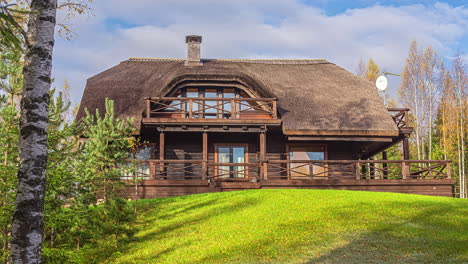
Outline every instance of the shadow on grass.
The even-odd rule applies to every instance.
[[[447,203],[434,203],[422,202],[416,210],[420,210],[420,212],[410,217],[402,217],[394,222],[383,220],[373,227],[372,223],[369,224],[368,232],[360,232],[344,234],[335,234],[332,226],[330,232],[307,242],[286,243],[282,245],[283,241],[273,241],[267,232],[261,239],[251,241],[245,245],[233,248],[220,254],[210,254],[201,260],[192,262],[193,263],[305,263],[309,264],[328,263],[332,264],[383,263],[393,264],[400,263],[468,263],[468,229],[467,208],[455,207]],[[329,215],[334,215],[342,221],[363,221],[357,218],[347,217],[343,212],[351,209],[346,207],[332,206],[327,209]],[[413,208],[414,204],[406,202],[384,202],[390,211],[393,208]],[[269,233],[273,234],[285,228],[287,223],[278,223],[277,230],[270,229]],[[462,220],[455,223],[445,217],[448,214]],[[303,225],[305,230],[309,222],[295,222],[294,225]],[[264,252],[249,249],[256,248]],[[372,207],[372,203],[365,205]],[[344,239],[345,243],[338,241]]]
[[[381,223],[375,228],[350,240],[346,245],[338,247],[319,257],[309,260],[306,264],[331,264],[346,263],[350,264],[365,263],[453,263],[468,263],[468,208],[454,207],[445,203],[430,202],[422,202],[419,208],[420,212],[414,216],[395,223]],[[411,203],[399,203],[392,202],[387,206],[394,209],[396,205],[406,207],[411,207]],[[458,224],[450,221],[455,219],[444,218],[445,214],[460,220]]]
[[[229,214],[238,212],[252,206],[256,205],[258,201],[254,198],[247,197],[233,202],[229,201],[229,197],[224,196],[221,198],[204,199],[201,201],[193,201],[189,196],[185,197],[179,197],[170,203],[178,204],[182,202],[181,206],[166,206],[174,208],[166,212],[162,211],[147,217],[142,213],[143,220],[142,227],[150,227],[159,221],[167,221],[176,216],[178,220],[172,223],[161,226],[151,231],[137,237],[130,243],[143,243],[149,241],[162,239],[178,229],[204,222],[211,218],[215,217],[222,214]],[[150,255],[134,258],[129,262],[118,262],[121,263],[158,263],[168,255],[181,248],[188,247],[197,241],[193,240],[188,242],[177,242],[176,244],[168,245],[168,247],[159,251],[155,250]],[[128,253],[129,247],[126,247],[122,254]],[[160,205],[154,204],[155,208],[160,208]],[[204,208],[203,212],[199,213],[200,208]]]
[[[159,243],[153,249],[151,244],[144,245],[145,250],[152,251],[140,254],[141,248],[135,247],[122,252],[123,255],[130,253],[135,257],[130,260],[119,260],[119,263],[303,263],[313,264],[320,263],[453,263],[468,263],[468,210],[466,201],[421,201],[416,196],[414,201],[385,200],[381,199],[377,202],[365,202],[361,201],[341,203],[334,201],[305,218],[287,218],[289,222],[281,221],[285,218],[271,219],[269,228],[258,230],[241,229],[240,232],[256,232],[255,236],[251,236],[240,244],[220,250],[212,247],[205,248],[203,254],[196,251],[204,238],[194,233],[193,237],[189,234],[179,240],[169,239],[170,243]],[[196,225],[215,217],[228,214],[239,217],[238,213],[253,206],[259,206],[259,199],[239,192],[212,197],[181,197],[171,200],[164,200],[164,207],[158,201],[151,206],[160,209],[149,211],[148,215],[142,214],[142,233],[133,243],[143,243],[154,240],[159,241],[181,234],[180,229],[189,232],[199,232],[201,227]],[[192,259],[188,262],[178,258],[177,254],[186,251],[193,252]],[[300,211],[294,212],[297,208],[293,205],[286,210],[291,210],[291,215],[301,215]],[[226,237],[240,230],[226,229]],[[163,225],[153,227],[159,221],[164,221]],[[196,229],[184,229],[193,225]],[[219,228],[216,226],[208,226],[205,228]],[[218,243],[224,244],[221,238]],[[274,199],[282,199],[279,195]]]

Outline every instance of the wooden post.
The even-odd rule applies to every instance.
[[[156,178],[156,167],[154,162],[152,161],[150,161],[150,179],[155,180]]]
[[[272,106],[272,117],[273,119],[277,119],[277,103],[276,98],[274,101],[273,99]]]
[[[383,175],[384,177],[382,178],[387,179],[388,172],[387,169],[388,164],[387,163],[383,163],[382,165],[383,169]],[[387,153],[388,152],[384,151],[382,153],[382,160],[386,161],[387,159]]]
[[[360,164],[359,166],[359,161],[356,161],[355,165],[355,169],[356,179],[359,180],[361,179],[360,172],[360,167],[359,169]]]
[[[447,179],[451,179],[451,173],[450,162],[446,161],[447,165],[446,166],[446,173]]]
[[[402,175],[402,179],[407,179],[408,173],[408,167],[406,163],[406,161],[402,161],[401,165]]]
[[[189,113],[188,117],[191,118],[193,118],[193,99],[189,99]]]
[[[151,100],[152,99],[148,98],[146,100],[146,118],[150,118],[150,106]]]
[[[374,159],[369,159],[370,163],[369,161],[369,173],[370,179],[375,179],[375,165],[376,167],[375,163],[371,162]]]
[[[260,165],[263,167],[263,179],[266,180],[268,179],[268,163],[269,162],[265,161]]]
[[[408,110],[405,110],[404,113],[404,126],[407,127],[408,125]]]
[[[160,167],[159,171],[161,178],[164,172],[164,163],[162,162],[165,158],[165,136],[164,132],[160,132],[160,137],[159,141],[160,145],[159,146],[159,154],[160,166]],[[167,174],[166,176],[168,176]]]
[[[202,175],[202,179],[206,179],[208,170],[207,168],[208,158],[208,137],[206,132],[204,132],[202,138]]]
[[[410,158],[409,148],[409,144],[408,137],[405,136],[405,139],[403,141],[403,154],[404,158],[402,159],[406,160],[409,160]]]
[[[259,136],[260,156],[260,162],[261,164],[265,162],[266,158],[266,134],[265,132],[261,132]],[[260,177],[265,179],[264,175],[266,172],[265,173],[264,168],[262,165],[261,170]]]
[[[235,115],[236,111],[236,107],[235,100],[233,99],[231,99],[231,119],[236,119]]]

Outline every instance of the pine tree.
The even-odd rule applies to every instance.
[[[127,163],[130,156],[130,145],[129,138],[132,134],[134,130],[132,119],[122,120],[115,117],[114,112],[114,102],[106,98],[105,105],[105,112],[102,118],[98,108],[95,115],[90,114],[86,109],[86,116],[83,120],[82,134],[85,138],[85,142],[81,149],[84,154],[82,158],[80,172],[85,179],[82,186],[88,193],[89,204],[96,204],[100,201],[105,201],[113,197],[118,196],[118,192],[122,185],[120,180],[121,172],[120,168]]]
[[[0,262],[6,263],[8,259],[8,252],[11,228],[11,223],[13,215],[14,205],[16,193],[16,176],[18,165],[18,145],[19,123],[19,114],[16,106],[12,101],[9,96],[0,96],[0,155],[1,159],[0,170],[0,240],[1,244],[0,257]]]

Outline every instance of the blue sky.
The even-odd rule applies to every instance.
[[[157,57],[182,58],[186,57],[185,34],[199,34],[203,36],[202,57],[210,58],[324,58],[355,73],[359,61],[373,58],[383,70],[395,73],[402,73],[410,41],[415,40],[423,47],[431,45],[447,63],[457,50],[464,53],[465,63],[468,63],[468,1],[377,1],[357,0],[353,1],[337,0],[225,0],[96,0],[93,4],[93,15],[85,15],[69,21],[76,36],[69,41],[62,38],[57,40],[54,52],[53,76],[59,88],[66,79],[71,83],[71,97],[74,103],[80,102],[86,79],[130,57]],[[395,94],[399,84],[399,77],[390,77],[389,93]]]

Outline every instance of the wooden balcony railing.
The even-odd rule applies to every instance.
[[[237,119],[277,119],[277,100],[274,98],[200,98],[178,97],[150,97],[146,99],[146,118],[186,118],[190,119],[195,118]]]
[[[450,179],[450,161],[446,160],[330,160],[319,160],[315,161],[305,160],[271,160],[260,163],[211,163],[200,160],[145,160],[135,162],[140,166],[134,166],[135,173],[127,173],[122,179],[129,180],[136,176],[143,180],[250,180],[254,181],[263,180],[309,180],[332,179],[379,180],[385,179],[389,180],[408,179],[426,180],[431,179]]]
[[[388,110],[392,116],[392,117],[398,128],[408,127],[408,113],[410,109],[408,108],[388,108]]]

